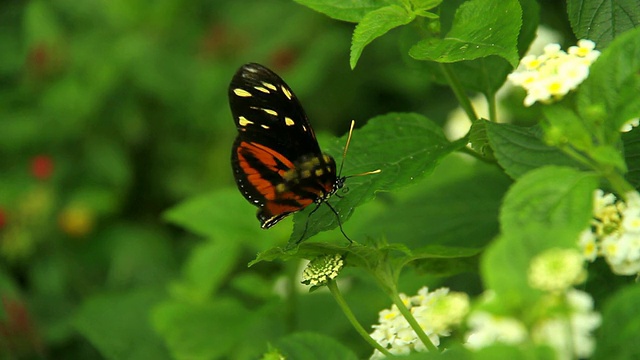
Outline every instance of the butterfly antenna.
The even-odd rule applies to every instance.
[[[340,178],[348,149],[350,144],[351,139],[353,130],[355,125],[355,120],[352,120],[351,123],[346,144],[343,153],[342,160],[338,174],[338,178]],[[376,170],[367,172],[359,174],[351,175],[345,177],[345,179],[348,178],[367,175],[380,173],[382,169],[378,169]]]
[[[348,135],[347,141],[344,148],[342,159],[338,175],[339,178],[341,175],[346,156],[351,139],[353,130],[355,125],[355,119],[351,121],[350,129]]]

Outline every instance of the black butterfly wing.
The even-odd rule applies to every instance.
[[[249,142],[257,142],[277,151],[288,159],[294,160],[302,155],[317,155],[321,153],[313,130],[301,105],[294,93],[278,75],[260,64],[250,63],[244,65],[237,71],[232,80],[228,92],[231,111],[240,137]]]

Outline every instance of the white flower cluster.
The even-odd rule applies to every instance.
[[[400,294],[403,303],[411,312],[415,319],[434,345],[438,346],[440,342],[440,336],[449,336],[452,327],[461,323],[469,310],[469,299],[465,293],[449,292],[449,288],[440,288],[430,293],[426,286],[419,290],[417,295],[409,297],[404,294]],[[371,334],[372,338],[394,355],[404,355],[414,352],[423,352],[428,350],[402,315],[395,304],[389,309],[382,310],[379,314],[379,324],[371,326],[375,329]],[[370,359],[382,359],[386,357],[376,349]]]
[[[529,267],[528,278],[529,285],[534,288],[549,292],[556,292],[565,291],[570,287],[582,283],[586,278],[586,272],[584,268],[584,258],[580,252],[576,249],[566,249],[554,248],[546,251],[535,257],[532,261]]]
[[[518,68],[507,77],[514,85],[523,87],[527,92],[524,102],[524,106],[530,106],[538,101],[545,103],[560,99],[570,91],[574,89],[588,77],[590,65],[599,57],[600,51],[594,50],[595,44],[592,40],[578,40],[578,46],[571,46],[567,52],[561,50],[560,44],[550,44],[544,47],[544,54],[539,56],[527,55],[522,59]]]
[[[473,312],[468,319],[468,325],[470,329],[465,346],[471,349],[477,350],[497,343],[513,345],[530,341],[539,345],[547,345],[554,349],[558,359],[563,360],[589,357],[593,353],[595,346],[595,341],[590,333],[601,324],[601,315],[593,311],[593,301],[589,294],[575,289],[571,289],[561,294],[549,294],[543,298],[543,302],[549,302],[556,311],[548,310],[551,315],[537,321],[528,330],[526,325],[518,319],[506,316],[497,316],[484,311]],[[563,311],[557,311],[557,303],[548,301],[553,299],[564,304]]]
[[[598,256],[603,256],[615,274],[622,275],[637,275],[640,271],[640,195],[636,192],[630,192],[626,194],[626,202],[616,198],[613,194],[606,194],[601,190],[596,190],[594,197],[594,212],[590,229],[583,231],[579,240],[579,244],[586,259],[592,262]]]

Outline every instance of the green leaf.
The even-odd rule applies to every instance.
[[[149,319],[149,309],[161,298],[162,293],[149,290],[139,290],[134,292],[115,295],[100,295],[85,301],[76,315],[74,323],[77,330],[95,346],[106,359],[168,359],[167,350],[158,336],[153,331]]]
[[[357,233],[364,237],[375,237],[383,234],[391,242],[400,242],[410,248],[417,256],[422,248],[428,249],[438,245],[448,247],[458,247],[470,249],[481,249],[499,232],[498,215],[502,199],[511,182],[497,167],[478,162],[470,162],[466,159],[453,154],[443,159],[431,176],[408,188],[396,193],[396,199],[391,203],[386,205],[379,215],[374,216],[361,226]]]
[[[636,128],[629,132],[621,134],[624,145],[625,162],[627,165],[628,171],[625,176],[632,186],[637,189],[640,188],[640,129]]]
[[[409,52],[412,57],[419,60],[429,60],[444,63],[448,63],[475,59],[494,55],[504,58],[515,68],[519,61],[517,46],[518,36],[522,23],[522,9],[517,0],[496,1],[488,0],[471,0],[461,5],[456,14],[452,28],[442,40],[426,39],[413,46]]]
[[[567,0],[567,11],[572,28],[574,33],[578,39],[588,39],[597,43],[600,48],[606,48],[612,40],[625,31],[638,27],[640,24],[640,3],[636,0]]]
[[[294,0],[298,3],[308,7],[316,11],[324,14],[334,19],[344,21],[358,23],[365,17],[365,15],[386,5],[385,2],[377,0]]]
[[[545,140],[552,145],[561,146],[565,146],[568,144],[577,149],[584,152],[589,152],[594,148],[593,137],[593,132],[597,130],[587,128],[588,125],[571,109],[561,104],[553,104],[542,107],[543,113],[548,123],[542,125],[546,126],[545,131]]]
[[[461,84],[466,88],[483,93],[487,96],[492,97],[505,82],[506,78],[513,68],[511,64],[503,58],[496,56],[489,56],[467,61],[462,61],[448,64],[456,75]],[[522,26],[518,38],[518,52],[520,56],[524,55],[535,37],[539,22],[540,7],[535,0],[520,0],[520,4],[522,8]],[[441,70],[438,63],[427,63],[427,68],[430,69],[430,73],[435,75],[437,82],[448,85],[446,78],[441,76]],[[449,2],[442,5],[446,6]]]
[[[275,346],[285,358],[289,359],[332,360],[330,359],[340,360],[344,359],[348,360],[352,359],[354,360],[359,358],[351,350],[332,338],[321,334],[313,333],[295,333],[279,339],[275,344]]]
[[[255,217],[255,208],[249,204],[235,188],[225,188],[211,193],[194,197],[166,211],[162,216],[168,221],[181,226],[199,235],[229,242],[239,241],[245,243],[253,243],[256,238],[267,240],[272,243],[285,236],[286,232],[283,227],[276,227],[267,231],[261,229],[258,221]],[[231,214],[247,214],[240,216]]]
[[[250,312],[241,306],[237,300],[219,298],[208,303],[198,304],[174,301],[162,303],[154,308],[152,318],[155,329],[164,339],[173,357],[177,359],[208,359],[221,358],[229,354],[232,349],[247,336],[245,331],[249,325]]]
[[[527,234],[528,229],[546,230],[556,232],[563,231],[572,234],[577,234],[587,227],[592,216],[592,193],[597,184],[595,175],[569,168],[556,166],[547,166],[532,171],[521,177],[508,192],[505,198],[500,217],[501,226],[503,234],[514,234],[526,237],[538,237],[539,233]],[[541,238],[535,241],[542,246],[574,246],[577,239],[559,239]]]
[[[439,160],[449,153],[464,146],[463,142],[451,143],[445,138],[440,127],[421,115],[409,113],[393,113],[372,118],[362,129],[355,130],[344,167],[343,174],[350,175],[380,169],[382,173],[348,179],[345,184],[348,192],[339,192],[328,201],[340,215],[343,224],[351,215],[355,207],[372,199],[375,192],[393,190],[413,183],[425,174],[431,172]],[[312,205],[294,216],[294,231],[289,242],[296,242],[300,240],[308,219],[309,221],[305,239],[319,232],[338,227],[336,216],[326,205],[321,205],[310,219],[308,213],[316,207]],[[335,141],[329,146],[322,147],[338,159],[346,140],[346,136]]]
[[[625,33],[616,38],[608,48],[604,50],[599,58],[590,68],[590,76],[578,87],[577,98],[578,110],[582,118],[591,126],[598,131],[597,135],[603,134],[607,145],[615,145],[619,139],[619,130],[624,123],[632,118],[640,117],[640,99],[637,95],[640,91],[640,28]]]
[[[415,14],[408,12],[406,9],[396,5],[390,5],[367,13],[361,20],[356,27],[353,34],[350,56],[350,65],[352,69],[356,66],[358,60],[365,46],[377,38],[385,34],[394,28],[399,26],[408,24],[415,18]]]
[[[498,162],[508,175],[515,179],[534,169],[547,165],[552,165],[569,166],[577,168],[581,168],[580,164],[556,148],[551,147],[545,144],[541,138],[542,132],[539,127],[524,127],[508,124],[499,124],[485,121],[489,142],[496,158]]]
[[[230,241],[223,240],[219,241],[211,241],[195,247],[191,253],[187,261],[183,270],[183,279],[178,283],[174,284],[174,291],[178,292],[181,296],[193,301],[203,301],[214,294],[229,274],[238,263],[241,247],[241,243]]]
[[[594,360],[615,359],[636,359],[640,358],[640,347],[636,346],[630,346],[637,338],[637,334],[640,333],[640,317],[637,316],[637,305],[640,301],[640,287],[636,284],[623,289],[610,298],[604,307],[602,324],[598,332],[596,351],[593,357]]]
[[[547,166],[529,172],[519,178],[506,195],[500,216],[502,235],[487,250],[481,264],[483,278],[488,287],[502,295],[508,306],[520,307],[535,300],[538,293],[527,285],[527,272],[531,259],[546,249],[558,247],[565,248],[576,248],[579,234],[582,230],[586,229],[592,216],[592,195],[597,185],[597,179],[594,175],[568,168],[553,166]]]

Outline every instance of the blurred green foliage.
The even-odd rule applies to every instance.
[[[377,46],[371,46],[356,71],[349,70],[347,53],[352,25],[337,23],[292,2],[283,0],[227,1],[101,1],[37,0],[0,3],[0,295],[2,299],[0,324],[0,357],[95,358],[101,355],[113,358],[158,358],[169,354],[152,326],[149,308],[172,292],[207,300],[219,286],[229,287],[227,275],[243,265],[265,244],[255,238],[253,246],[205,245],[196,236],[184,233],[162,221],[162,211],[191,195],[233,186],[229,162],[230,147],[236,133],[228,108],[226,90],[235,68],[248,61],[262,62],[282,75],[301,99],[318,132],[345,133],[349,119],[357,119],[360,125],[371,116],[398,109],[443,114],[455,103],[429,100],[439,96],[419,67],[407,69],[399,52],[392,51],[396,39],[382,39]],[[264,279],[281,271],[276,266],[234,278],[232,286],[270,294]],[[212,284],[206,275],[216,267],[206,255],[190,259],[193,247],[228,260],[220,270],[219,285]],[[154,338],[149,344],[110,347],[99,340],[117,333],[116,340]],[[170,282],[183,274],[197,284],[192,286]],[[250,213],[248,226],[258,227],[248,206],[236,212]],[[255,343],[251,357],[265,351],[265,343]],[[282,241],[288,230],[274,230]],[[160,311],[173,311],[178,305]],[[156,326],[162,332],[162,320]]]
[[[351,71],[349,48],[354,25],[335,21],[289,0],[158,0],[31,0],[0,3],[0,359],[209,359],[213,358],[256,359],[274,347],[303,357],[305,347],[332,349],[334,358],[369,357],[372,349],[356,334],[326,291],[311,292],[297,284],[300,262],[261,262],[247,268],[258,252],[284,244],[291,233],[291,219],[266,232],[260,229],[254,210],[234,188],[229,159],[236,132],[228,107],[227,86],[237,67],[248,62],[261,62],[282,76],[301,100],[324,147],[339,154],[342,145],[330,136],[344,134],[352,118],[362,127],[368,119],[393,112],[418,113],[441,126],[457,103],[434,64],[413,60],[405,51],[420,40],[412,23],[358,48],[357,67]],[[400,274],[398,289],[410,293],[427,284],[431,288],[446,282],[447,286],[473,295],[481,293],[477,253],[498,234],[501,199],[513,181],[496,166],[441,154],[409,171],[434,173],[424,181],[405,174],[412,187],[378,195],[376,200],[358,208],[345,228],[348,233],[370,241],[371,232],[402,240],[415,251],[415,269]],[[341,286],[357,318],[364,324],[374,324],[378,311],[390,305],[370,276],[346,267]],[[493,94],[508,72],[506,60],[492,59],[505,65],[484,78],[472,64],[454,65],[465,84],[489,81],[481,90]],[[557,17],[559,2],[543,0],[541,22],[550,22],[573,44],[567,19]],[[538,138],[528,131],[513,142],[513,130],[480,130],[485,143],[504,133],[512,140],[504,147],[530,144]],[[453,19],[459,1],[447,1],[441,15],[442,31],[460,31]],[[511,38],[511,62],[532,40]],[[320,233],[315,239],[330,243],[340,236],[336,231]],[[531,17],[522,24],[530,36],[539,19]],[[538,13],[534,1],[521,1],[523,10]],[[527,171],[538,166],[533,159],[523,166]],[[535,113],[519,117],[532,123]],[[522,170],[510,168],[509,176]],[[360,139],[377,139],[371,134]]]

